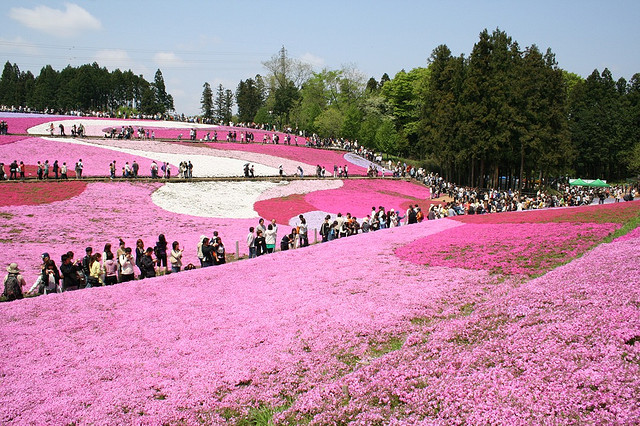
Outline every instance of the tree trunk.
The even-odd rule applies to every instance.
[[[471,160],[471,165],[470,180],[469,182],[471,187],[475,186],[474,185],[474,180],[475,164],[475,160],[473,157]]]
[[[522,185],[524,173],[525,152],[524,144],[522,144],[521,147],[520,170],[518,186],[518,190],[522,190]]]

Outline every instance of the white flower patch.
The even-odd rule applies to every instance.
[[[311,180],[309,181],[301,181],[281,182],[281,184],[262,193],[259,197],[257,201],[261,201],[276,198],[280,198],[297,194],[305,194],[316,191],[338,189],[343,186],[343,180]]]
[[[182,183],[167,183],[152,194],[152,201],[158,206],[170,212],[200,217],[211,217],[245,219],[255,218],[259,216],[252,207],[261,193],[277,185],[276,183],[260,181],[252,181],[250,182],[204,182]]]
[[[52,122],[57,133],[59,124],[63,124],[65,128],[70,129],[74,125],[82,124],[85,129],[85,134],[91,136],[103,136],[105,128],[113,127],[120,128],[123,126],[131,126],[135,128],[141,127],[145,128],[149,127],[158,128],[181,129],[205,128],[210,129],[217,127],[216,125],[208,125],[196,123],[173,121],[128,120],[122,119],[88,119],[80,117],[60,120],[55,120],[37,125],[28,129],[26,133],[34,135],[50,135],[50,125]]]

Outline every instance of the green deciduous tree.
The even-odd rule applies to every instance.
[[[337,108],[333,107],[327,109],[320,114],[316,119],[314,124],[319,133],[328,137],[338,137],[343,124],[343,115]]]

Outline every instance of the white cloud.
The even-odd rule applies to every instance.
[[[159,65],[164,66],[182,65],[184,63],[182,59],[178,57],[175,53],[171,52],[157,52],[154,56],[154,62]]]
[[[325,63],[324,59],[307,52],[300,57],[300,60],[313,66],[319,68],[324,67]]]
[[[65,3],[65,10],[54,9],[46,6],[38,6],[33,9],[21,8],[11,8],[8,16],[29,28],[59,37],[72,37],[77,35],[86,30],[98,30],[102,28],[101,22],[87,11],[78,5],[71,3]]]

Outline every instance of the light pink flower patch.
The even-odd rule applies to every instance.
[[[340,353],[366,349],[370,339],[401,333],[409,318],[424,310],[438,309],[443,302],[455,307],[461,294],[475,295],[487,274],[439,271],[436,276],[415,265],[398,272],[401,262],[392,256],[389,248],[396,242],[409,242],[413,237],[411,230],[396,229],[230,264],[104,288],[97,288],[0,304],[2,375],[0,398],[6,403],[0,413],[0,423],[138,423],[156,424],[182,422],[222,423],[224,408],[243,411],[258,401],[279,405],[281,395],[301,395],[320,384],[331,382],[350,370]],[[426,234],[461,224],[445,220],[419,227]],[[377,259],[366,268],[354,268],[354,262],[364,262],[372,256]],[[147,225],[152,212],[143,211]],[[57,398],[42,398],[43,390]]]
[[[533,223],[471,224],[432,236],[424,237],[396,250],[396,256],[413,263],[431,266],[463,267],[470,269],[481,269],[499,273],[537,275],[569,261],[583,253],[621,226],[619,224],[571,223],[549,223],[543,224]]]

